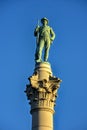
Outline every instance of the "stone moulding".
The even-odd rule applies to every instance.
[[[56,98],[57,96],[57,92],[60,86],[61,79],[60,81],[60,79],[53,76],[54,77],[49,77],[49,81],[45,80],[47,79],[39,80],[38,79],[38,75],[34,75],[28,78],[30,82],[30,84],[26,85],[26,92],[25,90],[28,100],[30,100],[30,103],[28,104],[31,104],[31,109],[34,109],[36,107],[42,107],[40,106],[46,107],[44,106],[48,107],[47,106],[52,108],[53,106],[54,108]]]

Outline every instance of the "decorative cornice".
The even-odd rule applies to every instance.
[[[33,75],[28,78],[29,82],[30,82],[27,86],[26,84],[26,89],[25,93],[26,91],[27,98],[30,102],[29,103],[31,106],[31,111],[39,109],[43,109],[42,108],[46,110],[48,110],[48,109],[52,111],[54,111],[55,102],[56,100],[57,94],[58,88],[59,90],[61,80],[60,79],[55,77],[56,76],[52,76],[51,64],[50,66],[50,64],[46,62],[44,62],[36,64]]]
[[[38,78],[38,74],[36,75],[34,74],[33,76],[29,77],[30,84],[28,85],[26,85],[26,92],[25,90],[28,100],[30,100],[30,103],[28,104],[31,104],[31,109],[42,107],[46,107],[53,108],[55,104],[55,102],[57,95],[57,91],[60,86],[61,79],[60,81],[60,79],[53,76],[54,77],[49,77],[49,78],[48,82],[46,79],[40,80]]]

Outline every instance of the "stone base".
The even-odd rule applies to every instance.
[[[38,74],[38,79],[41,80],[46,79],[48,81],[49,80],[49,76],[52,76],[52,72],[50,63],[48,62],[40,62],[42,63],[37,63],[35,66],[35,68],[34,73],[37,74]]]
[[[52,75],[51,65],[47,62],[40,62],[42,63],[37,63],[35,66],[34,72],[32,76],[29,77],[30,85],[29,83],[26,87],[26,92],[25,90],[28,100],[30,100],[31,109],[30,113],[31,111],[32,117],[32,130],[53,130],[53,116],[55,103],[57,95],[58,87],[59,89],[61,80]]]

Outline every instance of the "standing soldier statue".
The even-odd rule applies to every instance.
[[[35,36],[37,37],[37,44],[35,56],[35,60],[38,64],[38,62],[42,62],[42,54],[43,48],[45,52],[44,53],[44,61],[48,62],[47,61],[48,59],[50,46],[55,38],[55,34],[53,30],[49,25],[48,27],[48,19],[46,18],[42,18],[41,20],[42,26],[39,26],[39,25],[35,28],[34,35]]]

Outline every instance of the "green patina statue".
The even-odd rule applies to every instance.
[[[34,33],[34,35],[37,39],[37,45],[35,55],[35,60],[38,64],[38,62],[42,62],[43,61],[42,58],[42,54],[43,48],[45,52],[44,53],[44,60],[46,63],[48,59],[50,46],[55,38],[55,34],[53,30],[49,25],[48,27],[48,19],[46,18],[42,18],[41,20],[42,26],[39,26],[39,25],[35,28]]]

